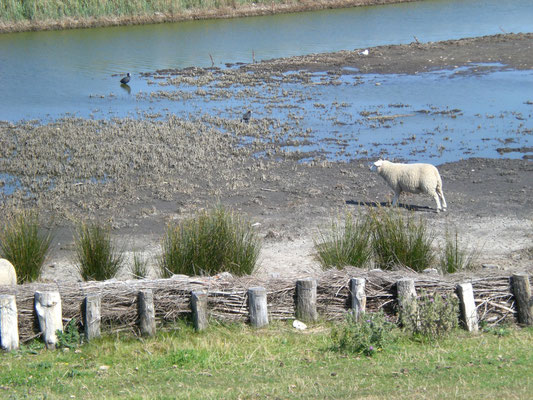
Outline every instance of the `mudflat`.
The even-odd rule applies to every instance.
[[[53,218],[56,234],[53,248],[43,275],[44,280],[77,280],[72,234],[75,222],[89,217],[112,223],[114,236],[130,257],[134,251],[146,253],[151,267],[151,276],[156,276],[159,245],[168,223],[192,216],[199,210],[219,203],[247,216],[264,242],[256,274],[271,276],[309,276],[320,269],[314,254],[314,241],[333,219],[365,212],[377,206],[386,206],[393,194],[382,178],[369,170],[370,159],[354,158],[347,162],[330,161],[283,150],[287,144],[270,137],[269,124],[259,119],[246,124],[239,120],[224,120],[225,132],[210,128],[200,120],[189,121],[171,117],[166,120],[134,119],[99,121],[68,118],[47,124],[35,122],[0,124],[2,172],[16,178],[15,193],[4,194],[1,205],[6,214],[16,208],[37,206],[43,216]],[[459,240],[465,247],[479,252],[478,264],[496,264],[500,269],[533,271],[533,164],[527,156],[532,150],[524,149],[522,159],[484,159],[473,157],[439,166],[449,211],[437,214],[432,198],[421,195],[403,195],[400,207],[426,220],[436,237],[435,246],[441,246],[446,229],[459,230]],[[434,43],[388,46],[267,61],[231,69],[232,79],[246,81],[254,70],[264,79],[281,71],[326,71],[336,73],[350,73],[346,67],[356,68],[359,73],[393,73],[414,74],[435,69],[454,68],[475,63],[490,63],[489,68],[532,70],[533,66],[533,34],[507,34]],[[196,68],[179,71],[164,71],[175,79],[202,80],[210,71]],[[530,114],[525,117],[523,134],[531,135],[533,106]],[[130,277],[126,267],[118,278]],[[5,178],[4,185],[14,184]],[[147,73],[155,77],[162,72]]]

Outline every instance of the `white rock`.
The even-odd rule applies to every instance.
[[[304,323],[298,320],[294,320],[293,322],[293,326],[294,328],[299,330],[303,330],[307,329],[307,325]]]
[[[0,261],[0,285],[16,285],[17,281],[17,277],[15,269],[11,262],[6,259],[1,258]]]

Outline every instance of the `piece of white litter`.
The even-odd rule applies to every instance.
[[[293,321],[293,326],[294,328],[299,330],[303,330],[307,329],[307,325],[300,321],[296,320]]]
[[[362,55],[367,56],[369,54],[369,50],[367,49],[365,49],[365,50],[358,53],[360,55]]]

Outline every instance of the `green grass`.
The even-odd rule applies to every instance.
[[[136,251],[135,251],[133,255],[133,260],[131,267],[131,274],[134,279],[143,279],[148,277],[148,259],[142,254]]]
[[[168,14],[174,14],[193,9],[216,9],[224,7],[247,4],[261,4],[284,3],[279,1],[247,0],[152,0],[86,0],[82,1],[76,0],[2,0],[0,8],[0,21],[42,20],[53,19],[57,20],[68,17],[79,17],[83,18],[94,17],[137,16],[152,15],[157,12]]]
[[[338,221],[332,221],[328,231],[319,233],[319,238],[315,240],[315,248],[317,249],[318,259],[323,268],[335,267],[341,269],[348,265],[358,267],[365,267],[372,257],[372,250],[370,246],[370,235],[371,221],[368,216],[364,217],[360,215],[355,219],[349,212],[345,218],[344,224]]]
[[[400,210],[379,209],[372,210],[365,216],[359,215],[357,219],[348,213],[344,223],[333,221],[328,232],[319,232],[319,238],[315,240],[315,247],[317,251],[317,257],[323,268],[333,267],[342,268],[348,265],[359,267],[365,267],[372,259],[378,268],[390,269],[400,266],[406,266],[416,271],[421,271],[431,266],[435,258],[435,254],[432,245],[434,239],[428,230],[426,222],[421,218],[416,219],[412,213],[405,214]]]
[[[104,399],[228,399],[283,398],[300,399],[321,398],[336,399],[357,398],[380,399],[476,399],[529,398],[533,387],[533,329],[512,329],[508,335],[500,336],[490,333],[473,335],[460,331],[449,337],[430,343],[404,339],[370,357],[345,354],[331,350],[330,324],[318,324],[303,332],[297,332],[287,323],[277,322],[265,329],[257,330],[244,325],[212,326],[205,332],[195,333],[189,325],[181,324],[171,331],[161,332],[154,338],[144,339],[127,336],[108,336],[67,352],[45,350],[34,344],[19,351],[2,355],[0,359],[0,389],[4,398]]]
[[[435,257],[432,245],[434,238],[429,232],[425,221],[421,218],[416,219],[412,213],[405,214],[400,210],[387,210],[379,209],[372,212],[372,243],[376,264],[383,269],[390,269],[396,266],[406,266],[416,271],[421,271],[431,266]]]
[[[51,233],[45,233],[40,224],[38,214],[32,211],[22,212],[8,219],[0,233],[0,248],[1,256],[11,262],[16,270],[18,283],[31,282],[36,280],[40,277],[43,265],[51,244],[52,238]]]
[[[116,275],[123,262],[123,256],[122,252],[116,249],[112,243],[110,233],[110,227],[97,222],[83,222],[78,225],[75,237],[75,245],[77,260],[77,267],[83,280],[95,280],[100,281],[112,278]]]
[[[173,274],[200,275],[211,275],[226,271],[239,276],[252,273],[256,265],[260,249],[260,241],[249,221],[230,211],[219,206],[211,210],[199,213],[196,217],[185,220],[176,225],[170,225],[163,240],[162,247],[162,253],[159,264],[161,275],[167,278]]]
[[[457,228],[453,236],[447,229],[445,233],[445,244],[440,257],[440,268],[443,273],[452,273],[474,269],[478,253],[475,249],[468,253],[459,243]]]

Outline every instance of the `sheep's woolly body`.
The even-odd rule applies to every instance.
[[[380,160],[374,163],[378,173],[382,176],[395,193],[392,205],[396,205],[401,192],[422,193],[429,195],[435,199],[437,206],[437,213],[441,208],[441,202],[443,210],[447,208],[442,189],[442,181],[439,173],[436,167],[430,164],[408,164],[394,163],[384,160]]]

